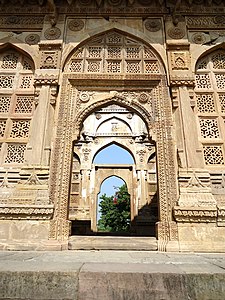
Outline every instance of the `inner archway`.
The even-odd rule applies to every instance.
[[[116,176],[111,176],[103,181],[101,185],[100,192],[98,196],[98,201],[97,228],[98,234],[117,235],[125,235],[130,233],[131,218],[130,203],[130,196],[128,192],[126,182],[120,178]]]

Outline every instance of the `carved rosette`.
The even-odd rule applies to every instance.
[[[68,26],[69,30],[74,31],[79,31],[83,29],[84,28],[84,24],[83,20],[79,19],[75,19],[77,20],[70,20],[68,24]]]
[[[177,27],[173,27],[169,28],[167,32],[169,37],[173,39],[181,39],[185,36],[185,32],[183,28]]]
[[[54,27],[46,29],[46,31],[44,33],[45,38],[49,40],[59,39],[57,38],[59,38],[61,34],[61,30],[57,27]]]
[[[160,30],[162,26],[161,21],[160,19],[148,19],[148,21],[147,19],[145,23],[145,27],[148,31],[152,32],[156,32]]]
[[[90,99],[90,94],[86,91],[82,91],[84,92],[80,92],[79,97],[80,101],[84,103],[88,102]]]
[[[204,44],[206,41],[206,39],[204,34],[199,32],[200,33],[194,33],[192,36],[192,41],[196,44]]]
[[[39,43],[38,42],[40,41],[40,36],[37,34],[30,34],[25,38],[25,42],[30,45],[34,45]]]

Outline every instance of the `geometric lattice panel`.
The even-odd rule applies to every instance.
[[[218,123],[216,119],[202,119],[198,122],[200,123],[201,135],[204,138],[219,138],[219,136]]]
[[[13,86],[14,79],[14,75],[0,75],[0,88],[5,89],[11,89]]]
[[[12,127],[10,135],[10,137],[17,138],[24,138],[28,137],[29,130],[30,126],[30,120],[13,120],[12,123]]]
[[[225,51],[221,49],[222,50],[217,50],[209,54],[198,62],[195,75],[196,81],[195,90],[196,94],[197,112],[200,130],[200,139],[203,145],[204,159],[206,165],[224,165],[224,156],[223,152],[225,144],[224,145],[225,135],[224,117],[225,111]],[[204,88],[204,91],[200,90]]]
[[[199,88],[203,89],[207,89],[211,88],[211,84],[209,74],[198,74],[195,76],[196,82],[196,87]]]
[[[3,146],[1,150],[1,157],[4,158],[1,162],[6,163],[13,163],[20,164],[24,162],[24,152],[28,141],[31,121],[34,105],[33,83],[34,71],[34,66],[32,60],[13,48],[0,52],[0,113],[1,117],[0,124],[0,135],[1,143]]]
[[[8,144],[7,147],[7,155],[5,161],[5,163],[23,163],[24,161],[24,154],[26,146],[25,144]]]
[[[218,89],[224,89],[225,87],[225,74],[215,74],[216,81]]]
[[[224,165],[224,161],[223,156],[222,147],[218,145],[219,146],[214,145],[212,146],[204,146],[203,148],[205,163],[208,165]]]
[[[212,58],[213,68],[216,69],[225,69],[225,54],[223,53],[217,53],[213,55]]]
[[[198,111],[202,113],[211,113],[215,112],[215,106],[214,99],[212,94],[198,94],[197,96],[196,94],[197,105]]]
[[[219,99],[221,112],[224,113],[225,113],[225,94],[219,94]]]
[[[4,69],[16,69],[19,57],[16,53],[10,52],[12,53],[8,53],[4,55],[2,59],[2,63],[1,68]]]
[[[8,113],[9,111],[10,104],[11,98],[11,96],[0,95],[0,113]]]
[[[17,96],[15,109],[15,113],[27,114],[31,114],[32,113],[33,105],[33,101],[34,97],[32,96]]]
[[[6,120],[0,120],[0,137],[4,137],[5,130],[6,126]]]

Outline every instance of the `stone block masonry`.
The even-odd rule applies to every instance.
[[[160,300],[179,300],[183,299],[198,300],[224,300],[225,290],[225,254],[197,254],[163,253],[143,251],[84,251],[44,252],[11,252],[1,251],[0,256],[0,300],[25,300],[23,299],[36,300],[100,300]]]

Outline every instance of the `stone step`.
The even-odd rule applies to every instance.
[[[138,250],[157,251],[157,241],[155,237],[134,237],[114,236],[71,236],[69,239],[68,249],[71,250],[132,250]]]

